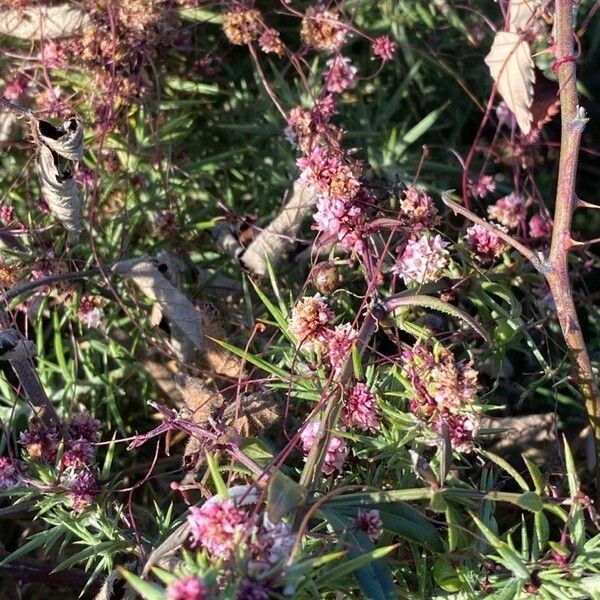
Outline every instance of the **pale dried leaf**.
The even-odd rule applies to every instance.
[[[52,6],[36,5],[36,6],[16,8],[11,10],[3,10],[0,20],[0,34],[27,40],[40,39],[54,39],[68,37],[81,33],[90,22],[90,17],[83,9],[71,3],[64,3]]]
[[[295,181],[286,203],[279,214],[254,240],[242,255],[241,259],[244,266],[257,275],[267,275],[267,263],[274,265],[280,262],[288,251],[293,247],[295,238],[304,220],[312,210],[316,201],[316,195],[301,182]]]
[[[185,295],[170,283],[168,279],[162,274],[152,260],[146,258],[141,260],[124,261],[117,266],[115,270],[132,280],[142,293],[154,301],[158,302],[163,312],[174,326],[179,328],[182,332],[200,352],[204,351],[205,347],[201,313]]]
[[[82,212],[83,208],[72,173],[67,167],[63,170],[59,166],[58,157],[46,144],[40,144],[38,150],[38,172],[40,177],[43,196],[53,214],[59,219],[66,229],[73,231],[80,231],[82,224]]]
[[[36,122],[37,134],[38,142],[44,144],[57,154],[62,157],[72,161],[77,161],[81,160],[84,150],[84,138],[83,129],[80,121],[76,117],[72,117],[57,127],[46,121],[40,120]]]
[[[533,17],[540,4],[540,0],[510,0],[509,9],[509,31],[514,32],[519,32],[528,30],[534,22]]]
[[[485,60],[499,92],[509,108],[514,114],[518,124],[524,134],[528,134],[531,129],[532,114],[531,107],[533,100],[533,87],[535,79],[534,64],[531,56],[529,44],[521,38],[519,34],[512,32],[499,31],[496,35],[491,49]]]

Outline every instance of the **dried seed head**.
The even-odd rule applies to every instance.
[[[343,44],[347,30],[346,26],[338,20],[338,13],[333,11],[327,10],[324,6],[318,5],[307,9],[301,24],[301,37],[303,42],[309,46],[321,51],[333,51],[339,48]]]
[[[228,40],[235,45],[241,45],[248,44],[258,38],[260,33],[260,20],[261,16],[259,11],[255,9],[236,11],[227,13],[223,15],[223,30]]]

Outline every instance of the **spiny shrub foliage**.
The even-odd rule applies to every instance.
[[[595,302],[597,157],[597,105],[600,26],[596,2],[563,0],[384,0],[380,2],[203,2],[199,0],[1,0],[0,201],[0,366],[0,597],[179,600],[299,598],[496,598],[595,598],[600,596],[600,540],[595,509],[598,430],[597,342],[600,328]]]

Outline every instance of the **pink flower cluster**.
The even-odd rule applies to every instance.
[[[439,222],[438,212],[431,197],[425,192],[413,186],[409,186],[403,193],[403,197],[400,201],[400,219],[403,225],[411,228],[411,232],[414,233],[435,227]]]
[[[186,577],[176,581],[169,586],[167,590],[167,600],[209,600],[208,591],[203,580],[197,577]]]
[[[328,69],[325,75],[325,89],[331,93],[342,93],[347,90],[351,89],[354,85],[357,72],[356,67],[352,66],[350,59],[337,55],[326,62]]]
[[[397,49],[397,45],[389,36],[380,36],[374,39],[372,43],[372,52],[375,57],[381,59],[383,63],[392,59]]]
[[[528,224],[530,237],[534,239],[543,239],[548,237],[551,235],[553,226],[552,224],[552,220],[539,214],[536,214],[531,217]]]
[[[493,177],[489,175],[482,175],[475,183],[471,188],[471,194],[476,198],[484,198],[491,192],[495,191],[496,186],[495,181]]]
[[[372,541],[378,540],[381,535],[383,526],[380,516],[379,510],[375,509],[370,510],[360,509],[359,508],[356,520],[356,528],[365,532]]]
[[[5,491],[11,489],[19,484],[20,478],[14,461],[7,457],[0,457],[0,491]]]
[[[320,352],[326,354],[333,369],[337,370],[351,350],[352,345],[357,336],[356,330],[348,323],[333,327],[329,324],[334,317],[333,312],[318,294],[312,297],[307,296],[300,299],[292,310],[289,320],[289,330],[296,339],[299,348]]]
[[[355,427],[360,430],[365,431],[369,431],[374,433],[379,430],[380,423],[376,398],[374,394],[365,383],[358,382],[354,385],[347,396],[342,414],[342,421],[349,427]]]
[[[412,413],[419,418],[433,425],[435,431],[441,431],[443,425],[447,426],[450,438],[455,449],[459,451],[467,451],[471,449],[477,426],[477,414],[474,409],[479,387],[477,381],[478,375],[471,362],[457,362],[451,351],[438,346],[432,351],[426,345],[418,344],[412,349],[403,353],[404,369],[412,385],[413,393],[409,406]]]
[[[344,462],[348,452],[347,444],[342,438],[333,435],[330,440],[323,466],[323,474],[329,475],[342,470]],[[316,441],[321,422],[315,419],[306,425],[300,435],[303,450],[305,454],[308,454]]]
[[[82,296],[79,306],[78,313],[79,320],[89,328],[98,328],[101,326],[103,318],[103,312],[96,304],[92,296]]]
[[[490,218],[502,224],[510,230],[516,229],[525,217],[525,205],[523,197],[514,192],[502,198],[501,198],[493,205],[488,207],[488,214]]]
[[[334,318],[334,313],[327,305],[318,294],[313,297],[305,297],[299,300],[291,311],[289,326],[290,331],[297,341],[298,345],[308,350],[322,351],[326,346],[327,340],[330,334],[329,322]]]
[[[395,264],[392,268],[392,272],[400,276],[406,284],[415,283],[420,285],[437,281],[441,276],[442,272],[448,264],[449,252],[445,249],[448,243],[443,241],[438,233],[433,239],[425,235],[416,240],[412,239],[408,241],[402,253],[397,259]]]
[[[468,246],[477,256],[481,261],[488,261],[500,257],[506,249],[506,245],[503,240],[493,233],[493,232],[478,224],[475,224],[466,230],[466,238]]]
[[[214,497],[199,507],[191,507],[188,517],[188,522],[190,526],[192,546],[195,548],[204,547],[212,556],[225,558],[231,555],[239,542],[252,532],[254,524],[252,516],[244,510],[237,507],[232,499],[222,499]]]
[[[69,498],[72,509],[76,512],[79,512],[90,506],[99,491],[96,478],[93,472],[87,468],[83,468],[76,471],[69,468],[69,476],[66,483],[66,488],[69,492]]]

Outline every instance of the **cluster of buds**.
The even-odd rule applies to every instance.
[[[438,281],[449,262],[449,254],[445,247],[449,244],[443,240],[439,234],[434,237],[424,234],[418,239],[409,239],[391,269],[392,273],[399,275],[404,280],[405,284],[416,284],[421,285]]]
[[[418,418],[432,425],[436,431],[441,432],[447,429],[452,445],[458,451],[470,451],[477,429],[477,416],[475,404],[478,390],[477,373],[471,362],[458,362],[451,351],[438,345],[433,350],[423,344],[418,344],[410,350],[404,352],[402,356],[405,371],[412,385],[412,397],[409,403],[409,409]]]
[[[222,16],[223,22],[223,31],[228,41],[235,45],[247,45],[258,40],[258,44],[261,50],[268,54],[275,54],[281,57],[285,52],[285,47],[277,30],[266,26],[259,10],[252,8],[239,8],[226,13]]]
[[[66,430],[67,435],[63,438],[57,427],[48,427],[38,420],[32,421],[29,430],[21,434],[19,442],[23,447],[29,459],[39,463],[51,466],[56,464],[58,456],[58,451],[62,444],[64,449],[59,462],[64,489],[68,491],[69,505],[76,511],[80,511],[91,504],[94,497],[99,491],[94,471],[94,444],[99,438],[100,422],[86,413],[77,413],[61,429]]]
[[[433,199],[425,192],[413,186],[409,186],[403,193],[400,203],[400,222],[411,230],[412,233],[416,233],[431,229],[438,225],[440,221],[437,209],[434,204]]]
[[[342,470],[348,452],[348,448],[345,440],[338,436],[331,435],[325,458],[323,463],[322,470],[325,475],[330,475]],[[316,442],[321,421],[315,420],[307,424],[302,431],[300,437],[304,454],[308,455]]]
[[[328,359],[333,369],[337,371],[351,351],[352,345],[357,336],[357,332],[349,323],[332,326],[330,322],[334,319],[334,314],[325,301],[319,294],[313,296],[307,296],[300,299],[292,310],[289,319],[289,330],[296,339],[299,348],[316,351],[325,355]]]

